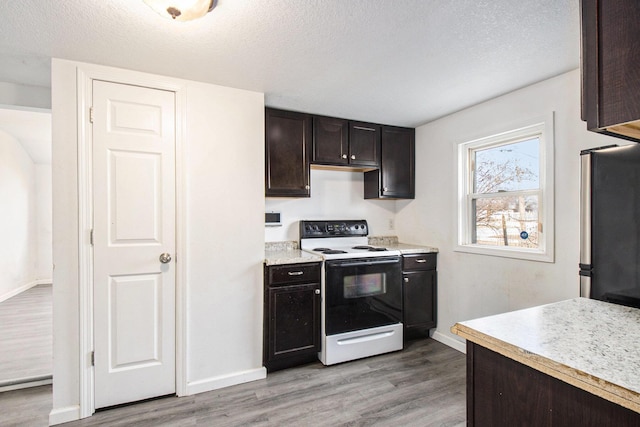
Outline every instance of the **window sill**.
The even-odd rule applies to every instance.
[[[554,257],[553,253],[545,252],[539,250],[527,249],[518,249],[477,245],[457,245],[454,249],[455,252],[471,253],[472,254],[492,256],[540,262],[554,263]]]

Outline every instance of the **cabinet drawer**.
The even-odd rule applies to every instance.
[[[437,262],[437,253],[423,253],[420,254],[403,255],[403,271],[416,270],[435,270]]]
[[[306,263],[304,264],[292,264],[273,266],[267,267],[268,286],[278,285],[294,283],[320,283],[320,263]]]

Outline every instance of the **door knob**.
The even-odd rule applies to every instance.
[[[170,254],[168,253],[162,253],[159,257],[160,262],[163,263],[168,263],[170,262],[172,258]]]

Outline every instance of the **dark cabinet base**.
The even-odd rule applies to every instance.
[[[437,327],[437,276],[436,265],[437,254],[433,253],[422,254],[403,255],[403,311],[404,339],[408,339],[429,337],[430,329]]]
[[[640,426],[640,414],[578,388],[478,345],[467,341],[467,426],[548,426],[561,427],[632,426]]]
[[[317,360],[320,349],[320,263],[307,263],[303,264],[265,266],[265,290],[263,364],[269,372],[310,362]]]

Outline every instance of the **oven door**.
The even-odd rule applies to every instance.
[[[325,335],[331,335],[399,323],[402,317],[402,283],[401,258],[397,256],[391,257],[382,257],[325,261]]]

